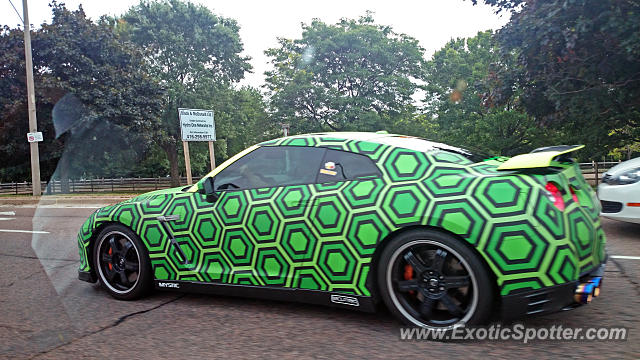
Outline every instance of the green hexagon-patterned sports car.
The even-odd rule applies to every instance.
[[[600,205],[570,154],[583,146],[553,146],[513,157],[484,157],[468,150],[418,138],[384,133],[345,132],[297,135],[264,142],[235,155],[192,186],[150,192],[127,201],[96,210],[83,225],[78,236],[80,259],[79,279],[99,283],[115,298],[127,300],[141,297],[151,289],[185,291],[298,301],[374,312],[382,304],[407,325],[448,330],[460,324],[480,324],[498,318],[509,319],[558,311],[586,303],[599,294],[606,259],[604,234],[599,221]]]

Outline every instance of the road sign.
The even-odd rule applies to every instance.
[[[178,109],[182,138],[183,141],[216,141],[215,129],[214,114],[213,110],[187,109]]]
[[[178,108],[185,160],[185,164],[188,184],[192,184],[191,168],[188,142],[193,141],[209,141],[209,147],[211,166],[212,171],[215,167],[215,163],[213,143],[216,139],[215,129],[214,114],[214,110],[190,109]]]
[[[29,143],[36,142],[42,142],[43,140],[43,136],[42,132],[34,132],[32,133],[27,133],[27,138]]]

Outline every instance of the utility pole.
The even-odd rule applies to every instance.
[[[30,26],[28,12],[27,0],[23,0],[24,41],[25,43],[25,63],[27,79],[28,110],[29,124],[29,133],[37,133],[37,124],[35,98],[33,71],[32,55],[30,31]],[[37,196],[41,195],[40,171],[38,141],[30,142],[32,185],[33,195]]]

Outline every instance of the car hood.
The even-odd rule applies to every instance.
[[[633,169],[640,168],[640,157],[639,157],[621,163],[613,167],[606,172],[606,174],[609,174],[614,176],[625,172]]]
[[[181,186],[179,187],[171,188],[153,191],[142,194],[130,199],[117,204],[141,203],[149,200],[157,195],[169,195],[173,194],[182,193],[183,189],[187,189],[191,186],[184,187],[186,186]]]

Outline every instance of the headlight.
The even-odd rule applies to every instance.
[[[636,168],[614,176],[609,175],[604,177],[603,181],[611,185],[621,185],[632,184],[640,181],[640,168]]]

